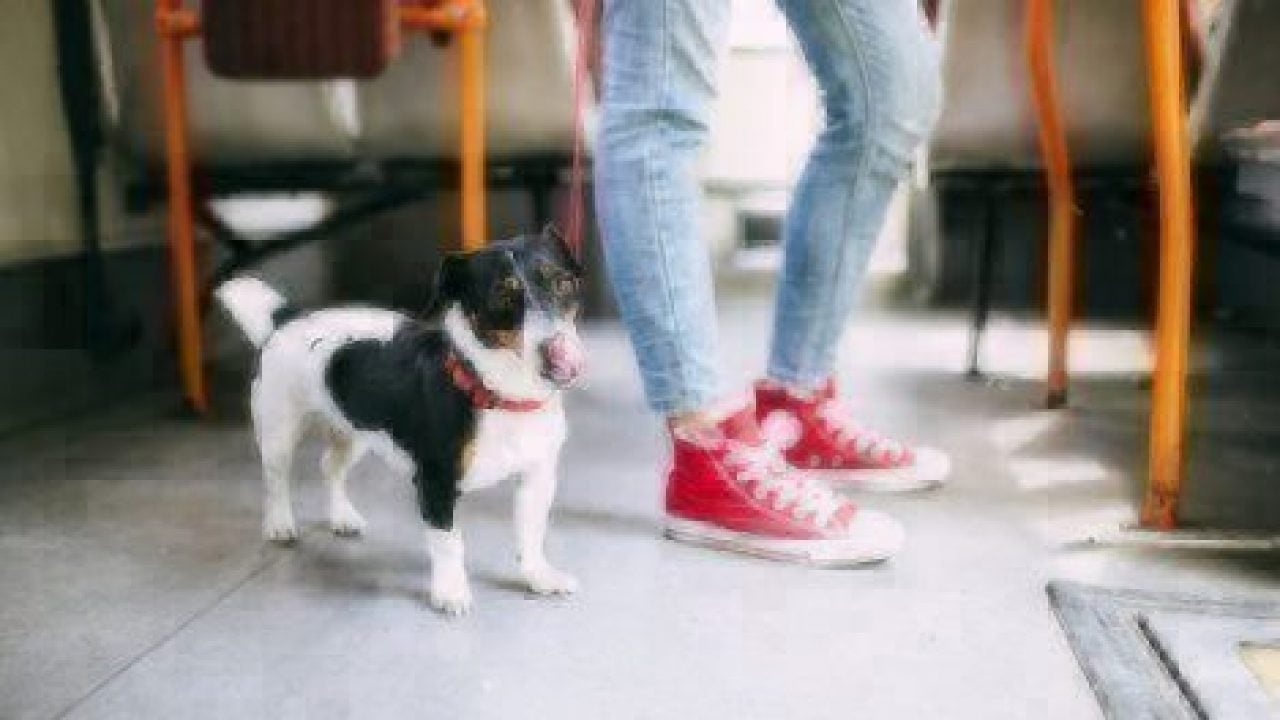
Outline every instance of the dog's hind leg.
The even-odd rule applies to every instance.
[[[291,488],[291,473],[293,456],[301,434],[303,418],[290,403],[263,390],[263,385],[256,381],[251,402],[256,436],[263,468],[264,500],[263,534],[269,540],[280,543],[291,543],[297,539],[298,533],[292,509]]]
[[[334,534],[344,536],[355,536],[361,534],[366,526],[366,521],[352,504],[347,492],[347,477],[349,472],[364,453],[364,445],[349,434],[333,428],[329,433],[329,445],[321,461],[321,467],[328,487],[329,503],[329,525]]]

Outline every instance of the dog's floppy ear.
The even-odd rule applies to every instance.
[[[570,246],[557,225],[552,221],[545,225],[540,234],[541,241],[564,259],[565,263],[575,275],[581,276],[584,272],[580,259],[575,251]]]
[[[427,316],[434,316],[442,313],[460,300],[467,285],[469,266],[469,255],[462,252],[450,252],[443,256],[436,277],[434,294],[427,310]]]

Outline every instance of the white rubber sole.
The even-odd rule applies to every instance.
[[[848,567],[884,562],[898,553],[904,544],[905,532],[897,521],[885,514],[860,508],[851,525],[847,535],[819,540],[807,540],[769,537],[729,530],[709,523],[667,516],[665,534],[669,539],[696,546],[773,560],[824,567]]]
[[[914,449],[916,461],[911,466],[888,469],[832,470],[797,468],[799,474],[821,480],[834,488],[887,494],[920,492],[936,489],[946,484],[951,472],[951,462],[949,456],[937,449],[928,447],[919,447]]]

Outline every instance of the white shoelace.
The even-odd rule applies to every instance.
[[[822,403],[817,410],[818,417],[831,429],[842,444],[851,444],[856,454],[864,458],[871,455],[887,455],[893,458],[900,458],[906,454],[906,448],[902,443],[874,431],[856,425],[850,420],[851,414],[840,400],[833,398]]]
[[[754,484],[751,491],[756,500],[764,502],[772,496],[771,504],[778,511],[790,511],[797,520],[811,519],[818,527],[826,526],[846,502],[823,484],[792,473],[775,446],[768,443],[753,445],[731,441],[726,463],[735,470],[735,478],[741,482]]]

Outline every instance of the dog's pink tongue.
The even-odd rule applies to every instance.
[[[557,381],[567,382],[577,378],[585,368],[585,355],[579,342],[566,333],[558,333],[544,343],[543,348],[544,360]]]

